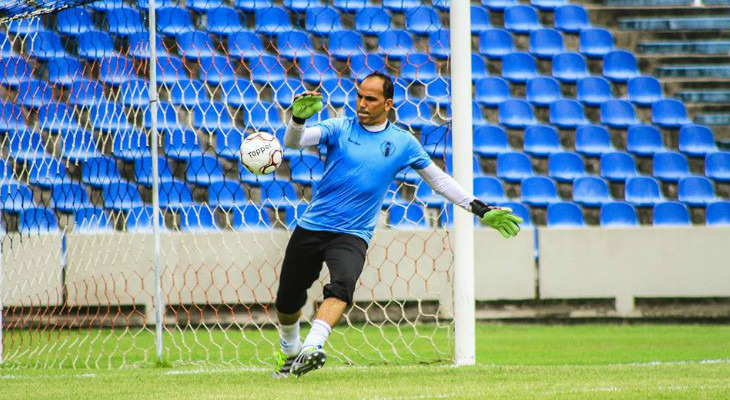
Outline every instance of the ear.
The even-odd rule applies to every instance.
[[[390,99],[386,99],[384,103],[385,108],[386,112],[390,110],[393,106],[393,100],[392,98]]]

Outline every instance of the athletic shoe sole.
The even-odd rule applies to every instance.
[[[291,373],[295,376],[298,377],[312,371],[317,369],[321,369],[324,365],[326,361],[326,355],[324,351],[320,350],[315,350],[303,356],[303,360],[299,363],[295,362],[291,369]]]

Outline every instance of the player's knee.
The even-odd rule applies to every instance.
[[[275,301],[275,305],[278,312],[284,314],[294,314],[298,312],[304,305],[306,301],[306,290],[303,294],[299,293],[295,294],[291,293],[278,293]]]
[[[323,292],[325,298],[333,297],[341,300],[345,302],[349,305],[351,305],[353,301],[354,292],[356,283],[356,279],[344,279],[335,281],[325,285]]]

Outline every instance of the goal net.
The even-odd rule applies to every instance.
[[[159,243],[163,359],[176,365],[199,363],[262,367],[270,364],[278,345],[274,299],[283,254],[290,233],[316,191],[326,157],[326,149],[286,150],[283,165],[272,175],[254,177],[241,166],[238,151],[243,136],[254,131],[268,131],[282,139],[293,95],[306,89],[322,91],[326,106],[317,119],[353,115],[357,81],[372,71],[383,71],[395,79],[395,120],[418,137],[439,165],[450,168],[447,5],[385,0],[382,6],[351,0],[335,0],[333,5],[313,0],[285,0],[283,4],[262,0],[156,0],[156,70],[152,77],[148,0],[104,0],[95,2],[10,2],[0,8],[0,140],[2,145],[0,193],[2,217],[0,280],[2,361],[4,367],[113,367],[141,365],[156,362],[156,239]],[[358,364],[432,362],[452,359],[452,248],[448,232],[450,208],[408,169],[391,184],[352,306],[327,345],[336,361]],[[309,321],[322,299],[322,286],[328,279],[325,267],[320,280],[311,288],[303,316]],[[158,189],[161,220],[158,239],[154,234],[153,192]],[[156,124],[159,140],[155,142],[151,104],[157,99]],[[158,171],[157,186],[151,173],[156,149]]]

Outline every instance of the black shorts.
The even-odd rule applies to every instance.
[[[334,297],[344,301],[348,304],[352,304],[354,290],[364,266],[368,246],[366,241],[359,237],[351,234],[322,231],[312,231],[300,227],[296,227],[287,245],[279,281],[279,287],[277,292],[276,305],[278,311],[285,314],[293,314],[300,310],[305,304],[307,297],[306,292],[319,277],[323,262],[326,262],[330,275],[330,282],[323,287],[324,298]]]

